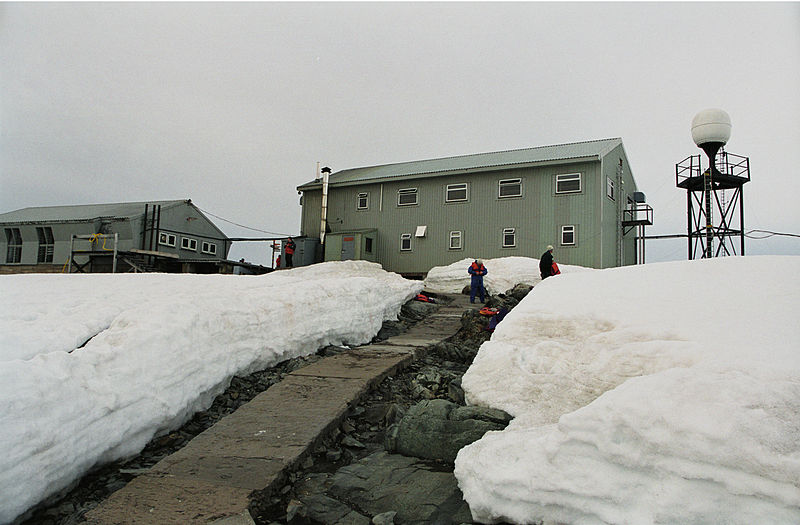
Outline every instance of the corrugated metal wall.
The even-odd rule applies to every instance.
[[[424,273],[434,266],[446,265],[464,258],[493,258],[507,256],[539,257],[550,243],[555,247],[555,257],[558,262],[593,267],[615,266],[613,209],[605,209],[605,178],[602,174],[601,163],[597,161],[569,164],[556,164],[520,169],[475,173],[331,188],[329,195],[329,226],[332,231],[378,228],[377,259],[388,270],[403,273]],[[318,237],[321,191],[306,191],[303,198],[302,234]],[[580,172],[582,185],[580,193],[556,194],[556,175]],[[500,180],[522,178],[522,197],[498,198],[498,186]],[[469,198],[466,202],[445,202],[446,185],[468,183]],[[398,189],[417,188],[418,205],[397,206]],[[561,246],[561,227],[565,225],[575,226],[576,242],[574,246]],[[516,247],[503,247],[503,232],[504,228],[515,228]],[[462,249],[449,249],[450,231],[462,231]],[[411,252],[400,251],[400,234],[411,234]],[[368,210],[357,210],[358,194],[362,192],[368,193],[369,205]],[[419,225],[426,227],[425,238],[413,237]],[[612,263],[606,265],[610,253]]]

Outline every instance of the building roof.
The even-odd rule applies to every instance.
[[[159,201],[82,205],[61,206],[30,207],[0,214],[0,223],[28,223],[51,222],[78,222],[93,221],[100,218],[130,218],[142,216],[145,210],[145,205],[160,205],[164,208],[187,203],[191,204],[191,200],[167,200]]]
[[[334,185],[368,181],[376,182],[401,177],[446,175],[466,171],[485,170],[509,167],[519,167],[549,162],[571,160],[599,160],[622,143],[621,137],[605,139],[529,148],[416,161],[342,170],[330,175],[329,184]],[[297,187],[298,190],[313,189],[321,184],[320,178]]]

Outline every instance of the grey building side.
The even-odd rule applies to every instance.
[[[446,265],[467,257],[494,258],[508,256],[539,257],[550,243],[554,245],[557,262],[599,268],[635,264],[635,235],[621,226],[622,211],[632,202],[631,195],[638,190],[620,138],[352,169],[331,174],[328,188],[327,239],[332,243],[341,243],[338,237],[372,229],[374,257],[385,269],[407,275],[424,275],[431,267]],[[301,235],[320,238],[322,182],[318,179],[298,187],[302,195]],[[325,259],[330,260],[337,255],[325,246]]]
[[[33,207],[0,214],[0,273],[51,272],[65,272],[70,266],[81,271],[111,271],[113,254],[117,252],[118,271],[154,271],[216,273],[226,261],[231,245],[230,239],[188,199],[179,200],[68,206]]]

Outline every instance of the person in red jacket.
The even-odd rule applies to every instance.
[[[293,267],[293,255],[295,251],[296,245],[292,238],[293,237],[288,237],[284,250],[285,256],[286,267],[291,268]]]
[[[468,267],[468,272],[471,276],[470,301],[473,304],[477,293],[480,298],[480,302],[484,304],[484,293],[483,276],[489,272],[478,258]]]

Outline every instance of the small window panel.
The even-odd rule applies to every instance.
[[[426,237],[427,227],[426,225],[421,225],[423,226],[417,226],[415,233],[415,237],[422,238]]]
[[[19,228],[5,228],[5,232],[7,240],[7,252],[6,263],[21,263],[22,243],[22,236]]]
[[[212,255],[216,255],[217,251],[217,244],[204,241],[203,240],[201,251],[206,254]]]
[[[446,202],[462,202],[468,200],[468,187],[467,183],[460,183],[456,184],[451,184],[446,186]]]
[[[499,198],[522,197],[522,180],[519,178],[515,179],[507,179],[499,181],[499,192],[498,194]]]
[[[615,195],[614,180],[609,177],[607,177],[607,182],[606,189],[607,197],[611,199],[611,200],[615,200]]]
[[[398,206],[405,206],[416,205],[418,202],[418,197],[417,188],[398,189]]]
[[[400,239],[400,251],[411,251],[411,242],[412,236],[409,232],[405,234],[401,234]]]
[[[365,252],[368,253],[372,253],[373,251],[373,239],[369,237],[365,237]]]
[[[54,238],[51,227],[37,227],[37,233],[39,244],[37,262],[40,263],[53,263],[54,242]]]
[[[369,208],[369,194],[365,192],[361,193],[358,193],[357,200],[357,210],[365,210]]]
[[[503,248],[516,247],[516,233],[515,228],[504,228],[503,231]]]
[[[576,244],[575,225],[566,225],[561,227],[561,244],[565,246],[570,246]]]
[[[576,193],[581,192],[582,188],[581,183],[581,173],[577,173],[573,174],[564,174],[556,176],[556,194],[569,193]]]
[[[177,240],[176,235],[168,233],[163,233],[163,232],[159,234],[159,244],[164,246],[175,247]]]
[[[449,249],[454,250],[462,250],[462,231],[451,231],[449,234]]]
[[[184,237],[182,237],[181,242],[181,249],[193,251],[197,251],[198,241],[195,239]]]

